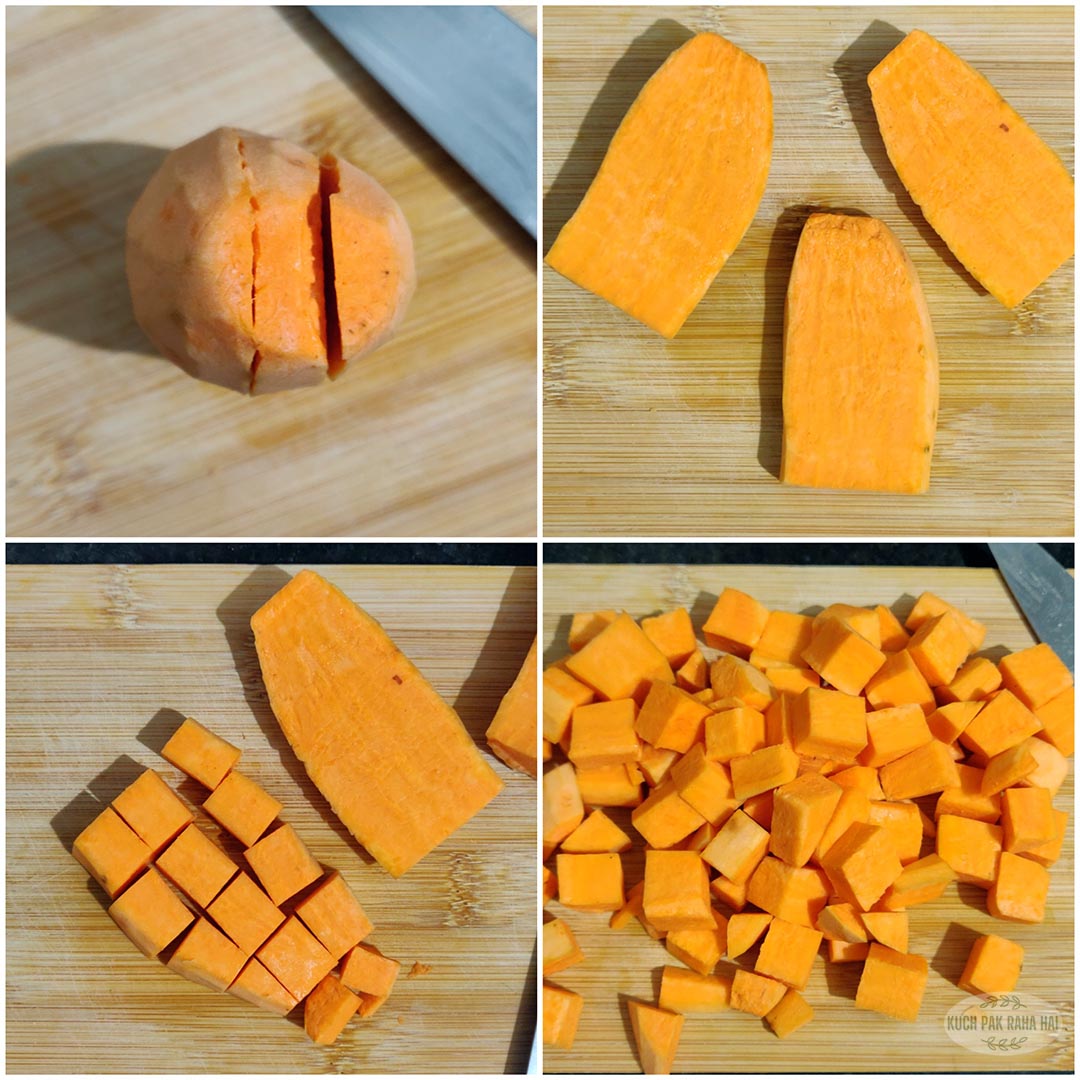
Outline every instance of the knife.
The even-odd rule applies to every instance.
[[[535,238],[537,227],[537,50],[534,36],[496,8],[480,6],[328,6],[311,6],[310,11],[428,133]]]
[[[1013,596],[1037,638],[1048,644],[1072,672],[1074,668],[1074,579],[1041,545],[1033,543],[990,543],[989,547]]]

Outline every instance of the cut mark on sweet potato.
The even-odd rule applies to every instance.
[[[322,307],[324,318],[324,331],[329,374],[332,379],[343,369],[342,343],[336,291],[331,222],[331,197],[340,191],[340,178],[337,160],[331,155],[324,155],[320,160],[320,179],[321,225],[324,299]]]
[[[251,231],[252,252],[251,273],[251,321],[253,334],[256,326],[256,276],[259,253],[258,230],[258,203],[250,182],[248,165],[245,154],[244,141],[240,137],[237,144],[240,165],[249,193],[249,202],[252,220]],[[261,357],[257,347],[253,353],[250,369],[249,392],[253,392],[257,370]]]

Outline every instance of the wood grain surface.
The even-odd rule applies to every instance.
[[[940,900],[911,909],[911,951],[930,960],[929,978],[918,1022],[908,1024],[854,1009],[853,1000],[861,966],[816,964],[805,994],[816,1012],[812,1022],[786,1040],[778,1040],[762,1022],[738,1012],[687,1017],[675,1064],[676,1072],[908,1072],[1069,1071],[1073,1068],[1074,978],[1074,830],[1070,821],[1062,857],[1052,869],[1046,920],[1039,926],[994,920],[985,909],[985,893],[976,887],[951,886]],[[699,629],[723,587],[733,585],[754,595],[768,607],[796,611],[819,608],[831,602],[886,603],[903,618],[920,592],[928,589],[961,607],[988,626],[987,653],[994,657],[1032,644],[1033,637],[996,571],[954,568],[632,565],[545,565],[543,641],[548,662],[564,654],[571,612],[622,607],[635,617],[686,605]],[[545,1072],[639,1072],[626,1010],[626,998],[656,1002],[662,965],[676,962],[660,944],[647,937],[636,921],[618,933],[607,928],[607,916],[573,911],[551,903],[546,914],[564,917],[576,934],[586,960],[552,977],[553,981],[585,995],[585,1003],[576,1043],[570,1052],[546,1048]],[[951,1042],[943,1026],[947,1010],[965,996],[954,986],[975,937],[996,932],[1025,947],[1024,969],[1017,991],[1051,1002],[1060,1012],[1063,1036],[1046,1050],[1024,1055],[974,1053]],[[627,882],[639,880],[643,871],[642,853],[624,856]],[[1054,803],[1073,812],[1072,773]],[[614,811],[615,818],[635,837],[627,811]],[[730,971],[731,962],[724,960],[719,970]]]
[[[9,566],[7,585],[7,1067],[9,1072],[104,1073],[524,1072],[535,1020],[535,783],[483,752],[507,786],[484,810],[401,878],[392,880],[353,840],[312,785],[268,709],[248,620],[297,567],[206,566]],[[189,800],[200,803],[205,793],[157,755],[183,715],[193,715],[243,750],[242,768],[285,805],[281,814],[324,865],[340,870],[376,926],[369,940],[404,965],[389,1002],[370,1020],[352,1022],[333,1048],[317,1047],[303,1034],[301,1009],[285,1020],[187,981],[138,952],[106,915],[106,898],[68,852],[75,836],[143,767],[156,767]],[[536,568],[331,566],[319,570],[374,616],[459,714],[478,743],[536,633]],[[430,974],[407,977],[415,960],[430,966]]]
[[[21,8],[7,12],[7,390],[8,534],[24,536],[535,535],[536,527],[536,245],[301,7],[191,7]],[[253,399],[192,379],[156,354],[133,320],[123,271],[123,231],[127,213],[166,151],[224,123],[282,136],[320,153],[331,150],[372,173],[399,200],[415,238],[419,286],[397,338],[331,384]],[[535,9],[514,9],[518,19],[535,24]]]
[[[621,119],[645,82],[670,52],[696,31],[718,31],[767,65],[774,97],[774,148],[766,195],[744,239],[675,340],[668,342],[545,266],[543,274],[545,531],[549,535],[633,534],[638,535],[1073,535],[1073,261],[1010,312],[984,292],[951,255],[908,196],[886,157],[869,98],[865,75],[912,28],[937,36],[983,73],[1072,169],[1073,162],[1073,11],[1066,7],[874,7],[546,7],[544,14],[544,251],[581,200]],[[917,267],[933,320],[941,361],[940,415],[930,493],[911,497],[798,489],[780,485],[782,333],[785,290],[802,222],[814,208],[851,208],[879,217],[896,233]]]

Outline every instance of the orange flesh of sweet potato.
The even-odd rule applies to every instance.
[[[345,826],[393,876],[399,876],[465,823],[502,789],[501,781],[480,754],[461,721],[374,620],[318,575],[303,570],[252,616],[257,653],[273,711],[296,754]]]
[[[772,134],[772,97],[765,66],[719,35],[701,32],[675,51],[649,80],[625,116],[586,195],[549,250],[546,261],[557,272],[613,304],[666,337],[673,338],[740,241],[753,218],[764,191],[771,156]]]
[[[493,752],[510,767],[527,773],[536,779],[538,770],[537,750],[537,643],[535,638],[514,682],[504,696],[494,718],[486,731],[486,739]]]
[[[305,1031],[314,1042],[324,1045],[332,1045],[361,1005],[361,999],[344,985],[334,974],[327,974],[305,999],[304,1019]]]
[[[938,407],[938,356],[929,314],[914,268],[895,236],[883,223],[872,218],[837,214],[812,214],[806,222],[797,249],[787,294],[784,335],[782,482],[810,487],[917,493],[928,489]]]
[[[867,76],[873,103],[886,149],[899,177],[926,218],[969,272],[1004,306],[1013,308],[1074,253],[1074,183],[1060,160],[982,75],[928,34],[915,29]]]

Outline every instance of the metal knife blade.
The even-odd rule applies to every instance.
[[[1074,605],[1075,585],[1073,577],[1038,543],[994,543],[989,545],[1004,578],[1013,596],[1038,639],[1049,644],[1070,671],[1074,671],[1075,628],[1074,621]]]
[[[352,55],[527,231],[537,236],[537,54],[535,37],[496,8],[476,6],[326,6],[312,6],[310,10]]]

